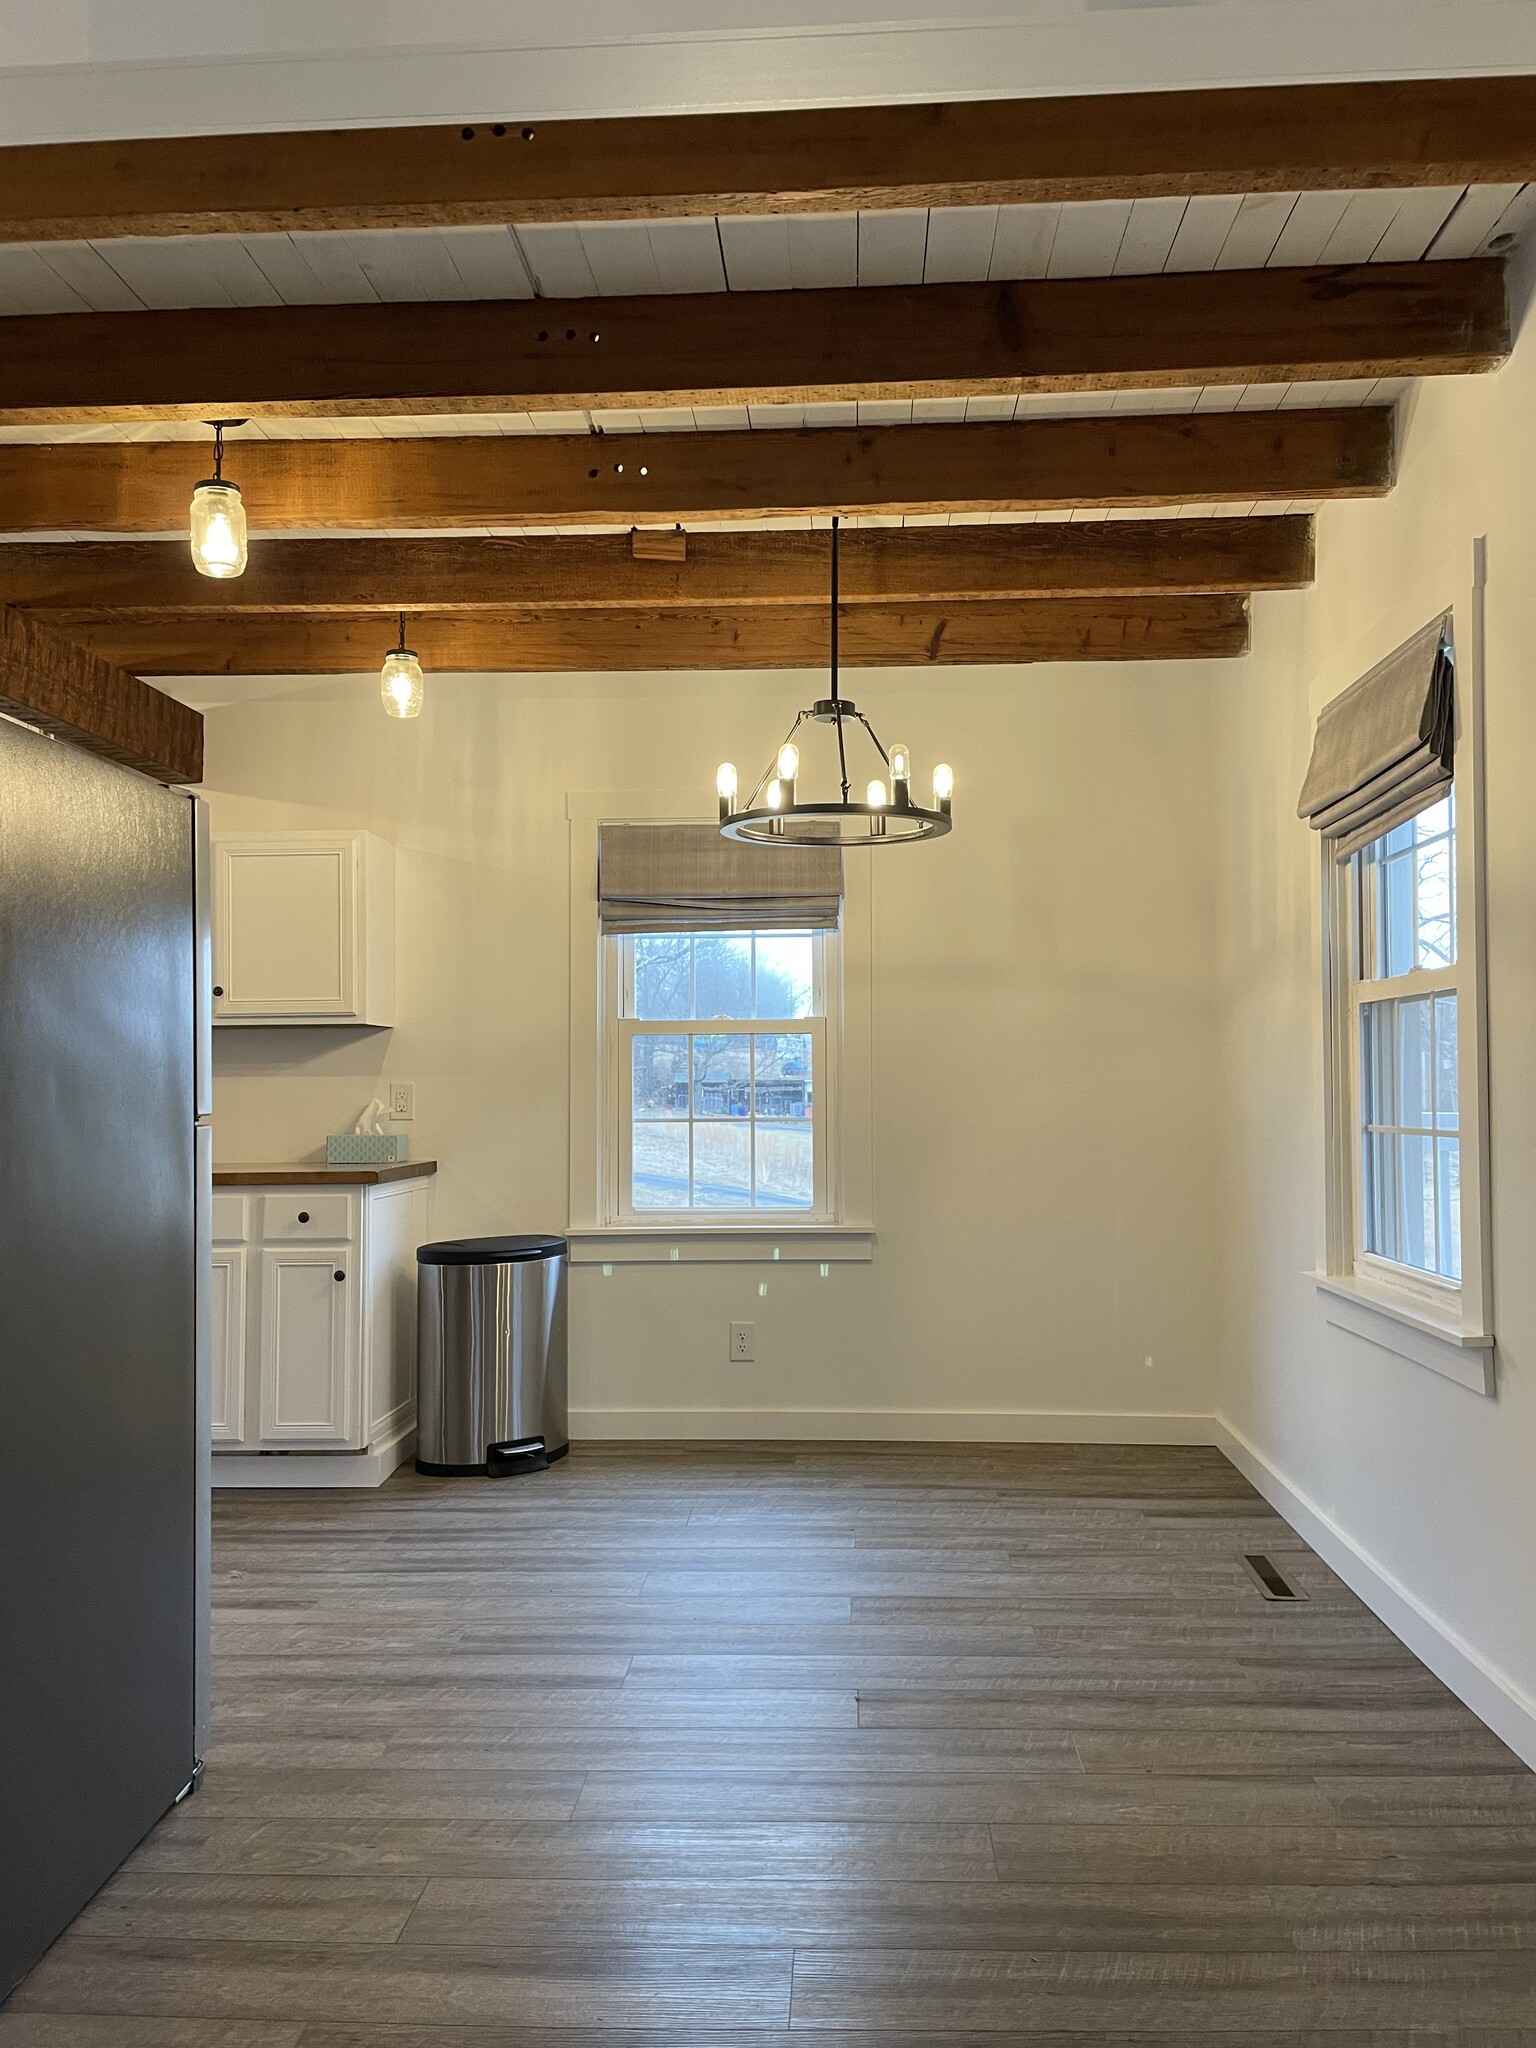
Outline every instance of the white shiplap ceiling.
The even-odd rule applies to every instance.
[[[1348,192],[1280,193],[790,216],[706,217],[688,220],[154,238],[0,245],[0,315],[206,307],[620,296],[1126,275],[1460,258],[1512,245],[1536,217],[1536,191],[1521,184]]]

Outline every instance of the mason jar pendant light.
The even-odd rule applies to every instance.
[[[419,716],[424,698],[424,675],[417,653],[405,645],[406,614],[402,611],[399,615],[399,637],[397,646],[384,657],[380,677],[381,698],[386,713],[394,718],[407,719]]]
[[[738,777],[734,763],[721,763],[716,782],[722,836],[750,843],[804,845],[880,845],[935,838],[952,830],[953,773],[946,763],[934,769],[932,809],[913,802],[911,754],[904,744],[885,748],[868,719],[839,690],[839,520],[833,517],[831,543],[830,695],[800,712],[774,760],[745,804],[738,808]],[[835,728],[840,802],[800,801],[801,751],[794,738],[807,721]],[[863,729],[890,776],[869,778],[863,804],[851,801],[845,722],[851,720]]]
[[[219,420],[209,422],[215,433],[214,475],[196,484],[190,506],[190,545],[193,564],[199,573],[209,578],[226,579],[241,576],[247,565],[247,524],[240,489],[222,476],[224,429],[244,425],[244,420]]]

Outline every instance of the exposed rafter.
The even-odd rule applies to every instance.
[[[1536,82],[1527,77],[1481,77],[692,116],[265,134],[15,147],[0,153],[0,240],[21,240],[740,214],[1519,181],[1536,177]]]
[[[1501,265],[1482,261],[1038,281],[588,300],[273,307],[11,317],[0,321],[0,421],[44,424],[176,417],[374,415],[914,398],[1447,374],[1491,369],[1507,356],[1511,337]]]
[[[635,435],[240,441],[228,450],[255,533],[324,528],[436,530],[522,524],[665,522],[765,517],[794,512],[980,512],[1326,499],[1383,494],[1393,481],[1393,432],[1389,411],[1340,410],[1102,417],[1015,423]],[[191,486],[206,470],[207,450],[181,442],[0,445],[0,533],[166,533],[185,529]]]
[[[213,582],[195,573],[183,542],[11,545],[0,550],[0,602],[74,613],[212,617],[264,613],[504,612],[510,609],[720,609],[815,604],[826,594],[828,549],[825,533],[755,533],[690,535],[682,560],[636,559],[628,536],[387,540],[268,540],[254,548],[245,574],[234,582]],[[1312,580],[1313,522],[1304,516],[852,531],[841,543],[841,596],[846,605],[929,604],[1055,597],[1138,597],[1295,588]]]
[[[46,624],[6,606],[0,606],[0,711],[47,732],[169,783],[198,783],[202,772],[202,718],[197,712],[143,682]]]
[[[826,605],[646,611],[632,609],[523,611],[415,617],[410,622],[411,641],[428,671],[512,672],[820,667],[827,657],[828,619]],[[842,627],[842,659],[851,666],[1218,657],[1243,654],[1248,646],[1247,600],[1238,595],[849,607]],[[393,638],[378,615],[243,615],[194,619],[78,618],[63,614],[59,629],[138,673],[169,675],[356,673],[375,670]]]

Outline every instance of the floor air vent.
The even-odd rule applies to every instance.
[[[1291,1601],[1305,1599],[1306,1595],[1283,1575],[1270,1557],[1260,1553],[1243,1555],[1242,1561],[1265,1599],[1273,1601]]]

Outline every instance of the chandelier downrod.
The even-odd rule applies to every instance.
[[[839,517],[833,514],[831,526],[831,547],[830,690],[837,736],[842,803],[847,805],[851,793],[847,767],[842,706],[839,687],[839,639],[840,625],[839,602]]]

